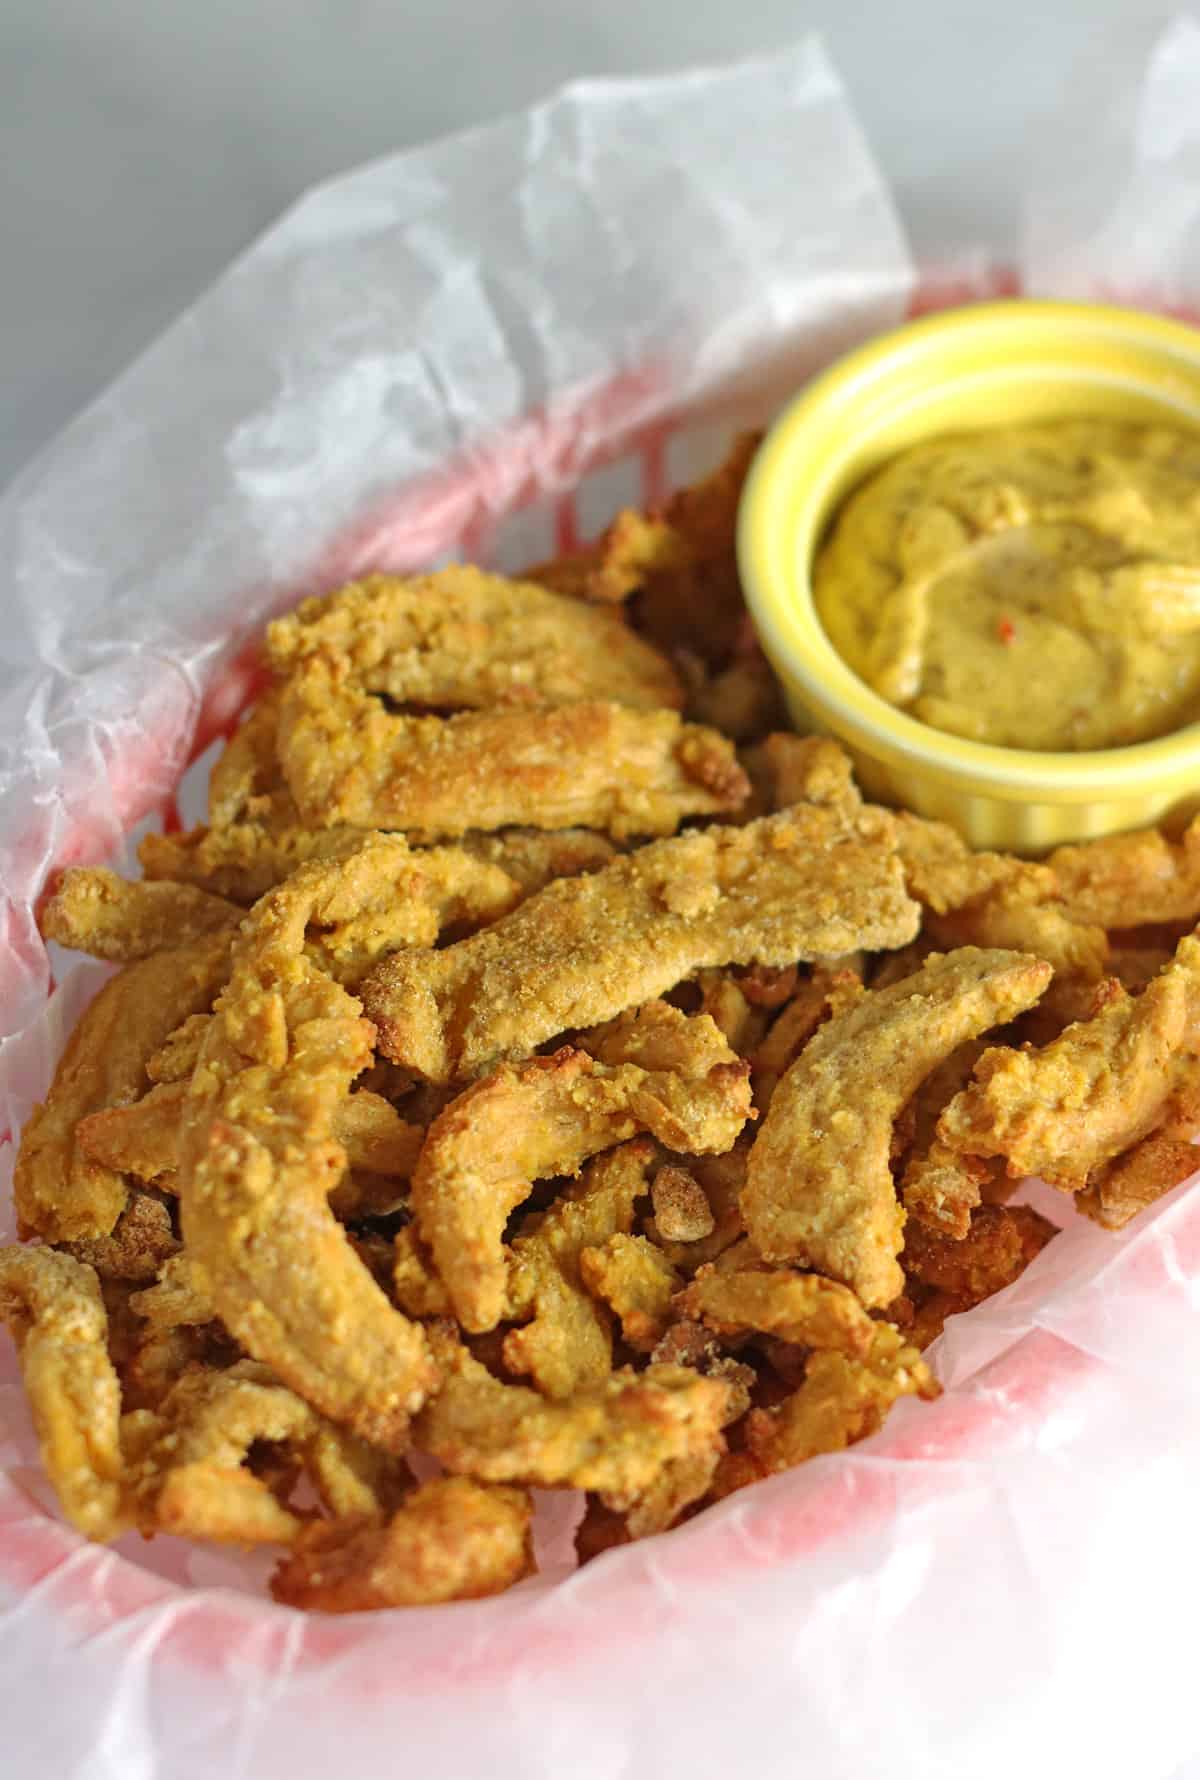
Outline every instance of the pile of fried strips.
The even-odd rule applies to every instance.
[[[531,1573],[531,1488],[586,1491],[579,1557],[667,1529],[745,1485],[873,1434],[899,1396],[937,1394],[922,1351],[945,1323],[1016,1279],[1056,1228],[1010,1194],[1037,1175],[1114,1230],[1193,1171],[1200,1097],[1200,824],[1173,841],[1152,830],[1060,850],[1042,863],[971,850],[945,825],[864,803],[836,743],[788,734],[776,684],[751,639],[734,561],[734,515],[752,438],[711,477],[653,513],[623,512],[592,547],[510,581],[463,565],[412,579],[378,575],[305,603],[266,632],[269,686],[214,766],[206,825],[144,840],[138,882],[97,867],[66,870],[42,912],[45,937],[120,966],[88,1007],[21,1142],[15,1187],[22,1244],[0,1251],[0,1312],[16,1340],[48,1474],[72,1525],[97,1541],[131,1530],[282,1548],[271,1586],[278,1601],[330,1612],[490,1595]]]

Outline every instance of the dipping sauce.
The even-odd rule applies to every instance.
[[[1200,437],[1169,428],[1083,418],[944,437],[904,452],[871,477],[846,501],[814,566],[817,611],[833,646],[869,686],[917,719],[952,734],[1012,748],[1077,751],[1121,746],[1160,737],[1200,718]]]

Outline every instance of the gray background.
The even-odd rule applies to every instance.
[[[0,486],[304,187],[360,161],[520,106],[573,75],[657,70],[745,54],[820,29],[898,192],[917,250],[927,254],[962,239],[1008,235],[1023,156],[1060,92],[1137,58],[1175,6],[1150,0],[240,0],[0,0]]]
[[[1064,88],[1084,86],[1102,95],[1105,71],[1137,61],[1176,5],[1153,0],[445,0],[7,0],[0,4],[0,485],[147,343],[304,187],[360,161],[521,106],[570,76],[658,70],[746,54],[820,29],[896,190],[918,254],[935,257],[968,240],[1010,241],[1025,156]]]

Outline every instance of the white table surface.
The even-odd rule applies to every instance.
[[[1152,0],[703,0],[249,0],[2,0],[0,33],[0,485],[116,373],[305,186],[365,159],[516,108],[572,75],[645,72],[744,54],[820,29],[897,192],[918,254],[935,255],[971,239],[1009,240],[1024,155],[1065,84],[1102,78],[1104,68],[1139,56],[1175,6]],[[1176,1780],[1200,1780],[1199,1761]]]

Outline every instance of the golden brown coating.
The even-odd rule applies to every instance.
[[[305,823],[317,828],[338,825],[403,830],[426,840],[454,838],[472,829],[493,830],[516,824],[554,830],[576,825],[604,830],[615,837],[672,834],[685,817],[735,810],[749,789],[730,742],[715,731],[684,723],[673,710],[644,710],[593,700],[560,706],[506,708],[442,717],[392,715],[375,697],[358,690],[337,662],[318,654],[299,667],[283,693],[279,734],[280,761]]]
[[[982,1040],[970,1040],[950,1054],[923,1082],[901,1119],[911,1127],[900,1176],[901,1195],[907,1213],[934,1229],[961,1239],[968,1233],[971,1211],[980,1204],[999,1172],[997,1164],[951,1150],[936,1135],[938,1120],[952,1098],[970,1081],[975,1066],[987,1047]]]
[[[667,660],[626,625],[620,615],[580,603],[530,581],[510,580],[458,563],[431,574],[405,578],[377,573],[323,598],[311,598],[267,628],[267,654],[276,670],[285,675],[317,651],[329,651],[346,664],[358,686],[401,703],[452,710],[511,704],[552,705],[596,698],[643,708],[682,707],[680,682]]]
[[[521,1482],[545,1488],[568,1487],[603,1491],[617,1502],[630,1502],[651,1486],[667,1461],[710,1449],[719,1433],[726,1401],[726,1385],[681,1367],[653,1366],[640,1373],[621,1371],[610,1374],[600,1386],[583,1391],[564,1401],[551,1401],[528,1387],[500,1383],[449,1334],[433,1331],[430,1338],[444,1383],[413,1423],[415,1445],[441,1461],[448,1470],[495,1482]]]
[[[914,1220],[907,1228],[903,1260],[905,1274],[925,1287],[952,1295],[965,1306],[977,1304],[1015,1281],[1046,1244],[1058,1233],[1056,1227],[1028,1205],[1000,1206],[983,1205],[972,1211],[967,1235],[959,1240],[933,1231]]]
[[[207,812],[209,825],[216,830],[239,822],[265,820],[273,796],[285,789],[277,761],[278,687],[272,687],[260,698],[228,740],[213,767],[209,782]]]
[[[128,1481],[141,1529],[246,1545],[267,1542],[290,1543],[300,1531],[302,1519],[277,1496],[269,1481],[247,1465],[251,1447],[260,1442],[287,1449],[298,1468],[307,1472],[329,1510],[342,1517],[377,1512],[393,1497],[408,1473],[316,1414],[308,1404],[276,1381],[268,1369],[244,1360],[226,1371],[191,1370],[170,1390],[157,1411],[135,1411],[123,1419],[122,1435],[129,1456]]]
[[[1055,876],[1058,896],[1071,919],[1108,929],[1127,927],[1133,910],[1139,925],[1180,922],[1194,923],[1200,915],[1200,821],[1200,817],[1191,822],[1179,843],[1173,843],[1156,828],[1118,835],[1056,849],[1045,863]]]
[[[138,855],[146,881],[170,881],[193,886],[247,907],[301,865],[315,859],[340,857],[359,837],[358,831],[344,828],[310,829],[301,825],[296,811],[291,822],[282,824],[242,821],[219,827],[199,826],[179,835],[147,834],[139,844]]]
[[[1112,1230],[1123,1228],[1131,1219],[1200,1169],[1200,1151],[1192,1141],[1178,1138],[1160,1129],[1142,1139],[1124,1154],[1095,1173],[1076,1201],[1079,1209],[1103,1227]]]
[[[1034,902],[1055,896],[1058,880],[1050,868],[1002,854],[972,851],[958,833],[948,825],[902,811],[896,814],[898,845],[910,894],[937,916],[968,907],[1001,888],[1016,898]]]
[[[521,1323],[503,1338],[502,1357],[507,1372],[530,1375],[543,1394],[560,1400],[581,1389],[600,1384],[613,1368],[612,1320],[591,1295],[592,1284],[583,1273],[584,1255],[633,1227],[636,1202],[646,1195],[656,1146],[645,1138],[625,1143],[592,1160],[578,1183],[568,1189],[544,1212],[530,1215],[510,1247],[505,1318]]]
[[[1035,1174],[1068,1192],[1082,1191],[1088,1176],[1139,1141],[1162,1120],[1182,1069],[1197,1049],[1200,1006],[1200,940],[1190,935],[1181,942],[1172,963],[1134,999],[1114,981],[1104,1007],[1090,1020],[1078,1022],[1041,1050],[990,1049],[976,1067],[976,1080],[949,1104],[939,1123],[939,1137],[952,1148],[966,1155],[1003,1156],[1010,1177]]]
[[[941,1390],[917,1352],[891,1325],[876,1323],[871,1352],[861,1360],[833,1350],[816,1351],[809,1359],[803,1384],[775,1409],[751,1411],[746,1424],[746,1446],[760,1476],[789,1468],[820,1454],[840,1451],[877,1431],[896,1399],[912,1393],[932,1400]],[[739,1481],[752,1481],[753,1472]]]
[[[819,1275],[751,1266],[731,1271],[709,1265],[700,1269],[690,1284],[675,1298],[676,1313],[698,1321],[722,1336],[738,1336],[752,1331],[772,1335],[782,1341],[813,1349],[830,1349],[861,1359],[870,1351],[877,1326],[851,1290]]]
[[[189,1087],[180,1148],[179,1187],[184,1242],[211,1282],[215,1306],[223,1322],[245,1349],[318,1410],[389,1451],[403,1448],[410,1413],[419,1405],[435,1377],[420,1329],[394,1309],[356,1256],[328,1206],[327,1193],[345,1167],[345,1151],[333,1137],[334,1112],[371,1056],[372,1031],[355,999],[312,965],[303,952],[307,924],[330,896],[346,890],[341,867],[313,863],[261,900],[241,928],[229,985],[221,997]]]
[[[616,857],[617,848],[607,837],[585,827],[548,830],[515,827],[491,833],[471,831],[461,837],[456,844],[473,857],[498,867],[518,884],[523,895],[532,895],[557,878],[571,878],[596,871]]]
[[[919,973],[886,989],[872,992],[819,1029],[779,1084],[749,1158],[742,1210],[750,1237],[765,1260],[801,1260],[854,1288],[868,1308],[884,1307],[901,1292],[904,1280],[897,1260],[905,1225],[889,1167],[894,1122],[925,1076],[957,1046],[1034,1003],[1051,975],[1045,962],[1011,952],[966,949],[930,958]]]
[[[509,1214],[529,1196],[534,1180],[575,1173],[588,1157],[647,1130],[672,1149],[719,1151],[731,1147],[751,1110],[746,1066],[732,1054],[707,1016],[689,1018],[661,1005],[647,1012],[642,1028],[608,1034],[597,1044],[600,1060],[569,1046],[517,1066],[504,1065],[460,1094],[431,1125],[412,1180],[411,1200],[418,1227],[463,1326],[476,1333],[492,1328],[502,1314],[506,1291],[502,1236]],[[670,1058],[665,1067],[655,1067],[655,1051]]]
[[[225,900],[185,884],[130,881],[103,867],[75,867],[63,872],[56,891],[41,913],[40,925],[44,938],[111,962],[128,963],[169,947],[178,947],[231,927],[241,919],[241,910]]]
[[[693,1242],[712,1234],[715,1228],[715,1220],[712,1208],[702,1186],[693,1172],[677,1164],[667,1163],[657,1171],[651,1185],[651,1199],[656,1232],[660,1238],[670,1242]]]
[[[120,1442],[120,1385],[107,1349],[107,1318],[97,1275],[91,1267],[47,1247],[0,1249],[0,1320],[6,1323],[19,1349],[22,1373],[38,1437],[43,1463],[68,1521],[90,1539],[107,1540],[122,1530],[125,1523],[122,1456]]]
[[[672,1318],[672,1301],[681,1283],[680,1276],[662,1251],[645,1237],[618,1231],[599,1244],[583,1249],[579,1257],[579,1273],[589,1292],[606,1304],[620,1322],[624,1342],[635,1351],[650,1354],[662,1338]]]
[[[155,1280],[161,1267],[180,1249],[173,1232],[170,1212],[164,1201],[149,1193],[133,1190],[110,1235],[82,1239],[67,1246],[75,1258],[93,1267],[102,1280],[121,1280],[143,1284]]]
[[[170,1192],[176,1191],[180,1131],[189,1093],[186,1079],[155,1084],[141,1099],[126,1106],[102,1110],[81,1120],[75,1133],[84,1156]],[[398,1180],[410,1179],[424,1135],[421,1127],[406,1123],[388,1101],[368,1090],[358,1089],[339,1101],[333,1113],[333,1138],[346,1150],[347,1168]],[[336,1182],[330,1190],[336,1194],[341,1188]]]
[[[852,813],[861,806],[862,799],[853,779],[851,762],[844,749],[831,738],[815,736],[803,737],[782,730],[766,737],[760,749],[768,785],[771,809],[781,810],[798,803],[812,803]]]
[[[76,1126],[82,1117],[99,1109],[127,1104],[140,1096],[145,1086],[145,1061],[188,1014],[207,1010],[228,974],[232,931],[187,946],[159,952],[128,966],[103,987],[78,1022],[61,1057],[46,1101],[36,1108],[23,1129],[14,1176],[14,1195],[21,1234],[71,1242],[110,1234],[127,1201],[127,1185],[118,1173],[87,1158],[76,1141]]]
[[[1070,979],[1092,985],[1101,979],[1108,966],[1108,941],[1104,929],[1072,921],[1056,904],[1036,902],[998,888],[966,907],[944,916],[928,916],[925,930],[940,946],[950,947],[966,945],[1007,948],[1031,953],[1051,963],[1056,979]]]
[[[761,1114],[768,1111],[777,1085],[823,1021],[852,1007],[864,992],[861,977],[855,969],[817,964],[809,975],[798,983],[795,994],[780,1013],[752,1056],[752,1067],[755,1102]]]
[[[388,1519],[367,1518],[312,1522],[301,1530],[270,1580],[274,1599],[294,1607],[325,1612],[356,1612],[478,1598],[501,1592],[532,1572],[531,1501],[526,1491],[510,1486],[479,1483],[461,1476],[428,1481],[414,1489]]]
[[[639,589],[650,574],[667,569],[678,571],[686,565],[681,540],[664,518],[624,508],[594,543],[563,556],[536,565],[524,571],[524,578],[560,593],[599,604],[617,604]]]
[[[733,963],[783,966],[804,958],[906,944],[916,931],[919,910],[904,894],[887,815],[865,811],[848,827],[835,811],[801,806],[740,828],[698,830],[642,848],[590,876],[553,884],[483,932],[441,951],[395,955],[364,984],[364,999],[386,1055],[434,1081],[462,1080],[505,1056],[522,1055],[563,1031],[600,1021],[662,993],[698,970]]]

